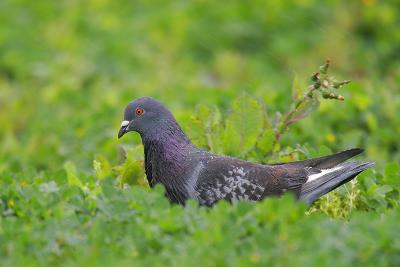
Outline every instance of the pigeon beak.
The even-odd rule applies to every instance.
[[[118,133],[118,138],[121,138],[127,131],[128,133],[129,128],[129,124],[130,122],[125,120],[121,123],[121,127]]]

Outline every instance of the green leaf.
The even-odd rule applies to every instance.
[[[85,187],[79,178],[78,179],[76,167],[72,162],[68,161],[66,162],[65,162],[63,167],[67,174],[67,176],[68,184],[80,187],[82,189]]]
[[[215,152],[221,152],[221,138],[220,136],[222,131],[221,122],[221,115],[218,108],[214,107],[214,108],[204,105],[198,105],[197,108],[196,116],[193,117],[193,121],[195,122],[195,128],[190,129],[191,133],[194,138],[194,142],[203,147],[208,147],[209,150]]]
[[[112,171],[111,165],[105,157],[101,155],[96,155],[95,159],[93,161],[93,166],[95,173],[95,174],[98,179],[102,179],[110,175],[111,175]]]
[[[384,176],[383,180],[386,182],[393,183],[399,183],[400,181],[400,168],[399,164],[398,164],[394,162],[387,164],[384,171]]]
[[[389,185],[382,185],[384,186],[379,186],[375,191],[375,193],[376,195],[384,197],[387,193],[391,192],[394,189]]]
[[[275,134],[272,128],[270,127],[263,131],[263,132],[261,136],[258,140],[257,144],[257,148],[261,150],[264,154],[271,152],[273,149],[274,142],[275,138]]]
[[[293,123],[298,121],[304,118],[310,114],[317,109],[318,109],[320,103],[317,97],[318,96],[313,95],[312,97],[307,97],[305,101],[301,102],[295,109],[291,116],[289,117],[288,121],[289,123]]]
[[[263,106],[257,99],[244,94],[243,96],[234,100],[232,104],[232,109],[225,122],[225,129],[222,138],[224,152],[231,155],[239,155],[251,149],[256,143],[258,137],[264,129],[264,119],[265,115]]]
[[[121,186],[124,184],[145,186],[147,183],[145,179],[144,169],[143,162],[143,146],[136,146],[132,149],[126,152],[127,157],[124,163],[117,169],[120,174],[120,180]]]
[[[57,185],[54,181],[49,181],[51,182],[45,183],[40,184],[39,189],[41,192],[48,193],[54,193],[59,191],[59,187]]]

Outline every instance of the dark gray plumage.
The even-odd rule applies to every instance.
[[[125,110],[124,117],[118,137],[122,137],[128,131],[137,131],[141,136],[144,147],[145,161],[145,169],[148,181],[151,187],[158,183],[163,184],[166,190],[166,195],[171,201],[182,204],[189,198],[197,199],[201,204],[210,206],[222,198],[231,202],[243,200],[257,201],[269,196],[280,195],[286,192],[292,192],[299,199],[309,203],[313,202],[323,195],[352,179],[365,169],[373,165],[373,162],[344,162],[348,159],[362,152],[362,149],[352,149],[329,156],[297,162],[264,165],[224,156],[216,155],[196,148],[185,135],[173,116],[160,102],[148,97],[144,97],[129,103]]]

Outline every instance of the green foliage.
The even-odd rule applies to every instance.
[[[143,150],[141,146],[136,146],[131,150],[126,153],[126,158],[123,164],[119,166],[116,166],[114,170],[119,174],[119,179],[121,188],[125,184],[130,184],[145,185],[146,183],[144,177],[144,167]]]
[[[264,127],[264,114],[261,103],[255,99],[246,96],[242,96],[233,101],[232,105],[232,109],[229,113],[225,121],[225,128],[222,136],[223,148],[228,154],[239,155],[244,151],[248,151],[253,147],[257,140],[257,139],[262,132]],[[235,144],[233,147],[231,143]]]
[[[263,265],[351,266],[355,265],[376,266],[396,266],[400,262],[398,237],[400,212],[398,206],[384,214],[376,213],[354,212],[350,221],[334,220],[325,215],[314,213],[306,215],[306,206],[296,203],[290,195],[277,199],[269,199],[257,204],[243,202],[231,205],[222,201],[212,209],[201,207],[191,200],[185,207],[168,204],[161,187],[150,190],[139,187],[120,189],[112,178],[102,179],[99,183],[99,193],[66,184],[66,174],[62,174],[49,184],[34,178],[21,186],[22,179],[16,177],[13,182],[2,183],[1,214],[0,252],[3,266],[47,265],[58,266],[82,265],[89,266],[97,265],[104,266],[111,264],[118,266],[171,265],[200,266],[231,265],[236,266]]]
[[[400,131],[399,63],[398,56],[400,37],[398,29],[399,5],[397,1],[248,1],[52,1],[2,0],[0,7],[0,266],[274,266],[398,266],[400,262],[399,224],[400,214],[400,159],[398,135]],[[162,188],[148,189],[143,169],[143,153],[140,138],[132,133],[117,141],[116,135],[122,118],[122,109],[130,100],[143,95],[152,96],[166,103],[195,144],[212,151],[264,163],[311,158],[353,147],[363,147],[367,152],[360,158],[377,161],[376,168],[366,171],[355,180],[329,194],[310,207],[294,202],[290,196],[256,203],[239,203],[232,205],[222,202],[208,210],[191,201],[184,207],[170,205],[164,197]],[[308,81],[316,65],[328,56],[335,63],[332,71],[327,63]],[[341,78],[350,78],[354,81],[342,89],[331,71]]]
[[[78,177],[76,168],[74,164],[70,162],[66,162],[64,165],[64,168],[67,174],[67,180],[69,185],[72,186],[77,186],[81,188],[83,188],[83,185],[81,181]]]

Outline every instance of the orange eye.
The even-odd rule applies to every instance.
[[[142,108],[136,108],[135,113],[137,116],[141,116],[144,112],[144,109]]]

